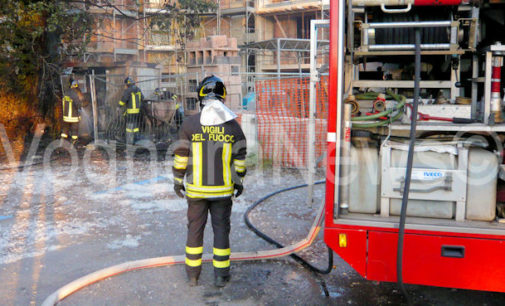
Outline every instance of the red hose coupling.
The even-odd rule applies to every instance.
[[[461,0],[414,0],[414,5],[417,6],[456,6],[462,4],[463,1]]]
[[[494,57],[493,60],[492,72],[491,87],[491,92],[494,93],[500,93],[501,85],[501,70],[503,62],[503,58],[501,57]]]

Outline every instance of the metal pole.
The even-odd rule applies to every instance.
[[[96,145],[99,139],[98,132],[97,111],[96,91],[95,82],[95,74],[94,70],[92,70],[92,74],[90,77],[90,87],[92,102],[93,123],[94,137],[94,142]]]
[[[341,184],[340,186],[341,190],[340,213],[344,214],[348,213],[349,208],[350,192],[349,194],[350,185],[350,181],[351,147],[351,112],[352,106],[349,104],[344,104],[344,134],[342,146],[342,158],[343,162],[341,165]]]
[[[144,64],[147,60],[146,52],[147,40],[147,34],[146,11],[145,6],[146,4],[144,2],[143,17],[143,37],[144,41],[143,48],[143,58]]]
[[[362,27],[374,28],[378,29],[383,28],[410,28],[431,27],[429,28],[436,27],[449,27],[452,25],[452,21],[424,21],[420,22],[394,22],[376,23],[372,23],[362,24]]]
[[[472,100],[471,105],[471,118],[474,119],[480,119],[478,118],[477,117],[477,95],[478,85],[476,81],[478,77],[479,73],[479,69],[478,56],[473,54],[472,59],[472,83],[471,96]]]
[[[487,51],[485,55],[486,55],[485,60],[485,71],[484,94],[484,98],[483,119],[483,123],[487,125],[488,123],[489,125],[489,119],[491,111],[491,87],[492,65],[492,53],[491,51]]]
[[[353,6],[352,1],[347,1],[347,14],[348,12],[347,19],[347,38],[348,36],[347,43],[347,48],[351,53],[352,54],[354,43],[354,30],[353,26],[354,20],[354,14],[352,10]]]
[[[246,12],[245,23],[246,32],[245,30],[246,35],[246,39],[245,40],[247,46],[249,43],[249,25],[248,27],[249,21],[249,9],[247,1],[245,3],[245,8]],[[248,53],[246,48],[246,50],[246,56]],[[247,62],[246,64],[246,71],[247,69]]]
[[[245,81],[246,85],[246,95],[249,91],[249,49],[246,49],[246,61],[245,65],[246,69],[245,73],[246,77]]]
[[[309,103],[309,115],[307,152],[308,160],[307,183],[308,187],[307,204],[312,207],[313,201],[314,177],[316,172],[315,151],[315,131],[316,97],[316,83],[319,82],[319,79],[316,67],[317,63],[316,61],[317,53],[318,30],[319,28],[329,24],[329,20],[311,20],[310,33],[310,68]]]
[[[338,47],[337,45],[338,59],[337,93],[336,104],[337,113],[336,120],[336,141],[335,164],[335,193],[334,198],[336,203],[334,213],[335,217],[338,217],[340,213],[340,206],[338,205],[340,202],[340,173],[341,157],[342,135],[342,124],[343,98],[343,94],[344,62],[344,38],[345,28],[344,24],[345,20],[345,1],[339,0],[338,3]]]
[[[370,45],[369,44],[368,49],[372,51],[397,50],[415,50],[415,44],[380,44],[378,45]],[[421,44],[421,49],[424,50],[440,50],[438,49],[448,50],[451,48],[451,44],[446,44],[443,43],[439,44]]]
[[[317,53],[317,28],[314,20],[311,20],[310,31],[310,74],[309,97],[309,114],[307,156],[308,154],[308,160],[307,183],[308,187],[307,204],[310,208],[313,203],[313,191],[314,186],[315,164],[315,121],[316,101],[315,85],[318,79],[316,68],[316,62],[315,58]]]
[[[216,15],[217,21],[217,35],[220,35],[221,31],[221,9],[220,5],[221,1],[219,0],[217,2],[217,17]]]
[[[113,13],[113,27],[112,25],[113,31],[113,40],[114,58],[114,62],[116,62],[117,61],[116,56],[116,11],[114,8]]]
[[[277,73],[279,89],[278,87],[279,91],[280,89],[280,72],[281,74],[280,67],[280,62],[281,64],[280,55],[280,40],[278,37],[277,42]]]
[[[302,74],[302,62],[303,58],[301,52],[297,52],[298,66],[299,77],[301,78]]]

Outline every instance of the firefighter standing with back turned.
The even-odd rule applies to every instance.
[[[83,102],[83,96],[78,86],[78,82],[71,78],[69,81],[70,90],[68,90],[66,95],[62,98],[62,109],[63,119],[61,137],[63,139],[68,139],[70,136],[72,140],[72,144],[74,144],[78,141],[79,121],[80,121],[79,112]]]
[[[124,81],[126,88],[120,101],[119,102],[120,107],[126,107],[125,118],[126,116],[126,144],[134,144],[138,137],[141,115],[140,111],[142,102],[144,98],[141,91],[135,84],[133,80],[128,76]]]
[[[230,279],[230,250],[229,239],[232,196],[238,197],[243,191],[242,180],[246,173],[245,163],[246,151],[246,140],[241,128],[235,119],[237,116],[223,104],[226,94],[226,89],[222,80],[215,76],[209,76],[202,80],[199,90],[200,105],[202,109],[200,113],[189,117],[183,122],[179,132],[179,140],[176,146],[173,170],[174,174],[174,190],[179,197],[184,197],[183,190],[188,201],[188,228],[186,248],[186,270],[190,287],[197,285],[201,270],[203,249],[203,234],[209,210],[214,234],[213,253],[213,261],[215,280],[215,286],[223,288]],[[182,183],[186,176],[186,186]]]
[[[181,103],[179,102],[178,97],[176,94],[173,94],[171,98],[174,102],[175,101],[176,106],[175,109],[176,109],[175,114],[175,121],[177,129],[180,127],[183,121],[184,113],[184,109]]]

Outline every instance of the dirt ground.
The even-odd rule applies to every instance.
[[[19,170],[0,170],[0,305],[40,305],[47,296],[60,287],[80,277],[100,269],[128,261],[154,257],[184,254],[186,231],[186,201],[175,197],[172,188],[170,162],[117,159],[115,167],[105,158],[92,154],[86,166],[81,159],[73,168],[70,158],[64,156],[48,164],[42,164]],[[183,265],[134,271],[101,281],[83,289],[63,300],[60,305],[390,305],[408,304],[395,284],[366,281],[335,254],[335,269],[328,275],[315,275],[288,257],[275,260],[232,263],[232,282],[222,289],[214,288],[212,265],[204,264],[199,287],[189,287],[185,282],[185,273]],[[304,188],[277,195],[264,202],[251,215],[251,220],[258,228],[282,243],[288,244],[304,238],[312,223],[316,209],[323,199],[324,192],[323,184],[315,188],[316,198],[314,208],[305,204],[306,192]],[[233,252],[271,249],[273,247],[258,237],[245,226],[243,219],[244,212],[254,201],[275,190],[303,183],[301,174],[290,169],[277,173],[250,169],[245,182],[245,193],[233,203],[231,242]],[[415,305],[505,305],[505,294],[408,285],[407,289]],[[327,264],[326,248],[320,234],[315,244],[299,254],[320,268]],[[205,235],[204,252],[212,251],[212,231],[208,223]],[[329,297],[325,296],[324,287],[329,291]]]

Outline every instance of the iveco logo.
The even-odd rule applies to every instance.
[[[434,178],[443,177],[443,173],[439,172],[425,172],[422,174],[426,177],[432,177]]]

